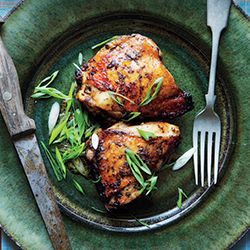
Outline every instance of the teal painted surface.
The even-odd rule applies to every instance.
[[[110,236],[106,235],[100,232],[95,233],[95,231],[90,229],[89,230],[84,226],[76,225],[71,221],[66,218],[65,219],[67,223],[68,229],[74,229],[74,231],[79,230],[80,234],[84,233],[84,227],[88,233],[86,234],[90,236],[88,238],[84,237],[84,246],[90,250],[93,246],[93,242],[94,242],[91,236],[91,234],[95,234],[102,239],[97,241],[95,244],[95,248],[101,248],[104,239],[104,242],[108,240],[112,243],[116,242],[114,241],[115,238],[119,239],[118,235],[110,234],[114,236],[111,240]],[[178,249],[184,248],[189,245],[188,244],[188,237],[187,239],[184,233],[181,238],[178,240],[180,240]],[[124,248],[128,246],[129,246],[129,240],[128,237],[124,236],[125,237],[120,237],[121,242],[117,243],[120,247]],[[187,228],[187,225],[192,226],[192,223],[195,227],[195,222],[186,223],[188,222],[186,220],[183,224],[183,227],[182,232],[185,232]],[[159,232],[155,232],[154,234],[159,240],[163,240],[164,239],[164,235]],[[213,209],[209,210],[205,210],[209,213],[204,213],[203,217],[204,216],[209,216],[209,214],[212,218],[217,217],[213,214],[212,213]],[[178,229],[178,225],[173,227],[173,232],[168,232],[170,235],[175,236],[175,232],[177,235]],[[19,179],[19,173],[21,176],[20,180],[22,183],[23,176],[19,170],[15,175],[17,182]],[[32,211],[36,211],[32,199],[30,199],[30,208]],[[225,48],[224,53],[232,56],[232,51],[228,51]],[[8,148],[10,152],[14,152],[11,146],[7,142],[7,148]],[[17,164],[17,163],[13,161],[8,162],[6,156],[6,168],[8,165],[8,163],[12,162],[12,164]],[[237,19],[237,12],[234,12],[233,15],[232,19]],[[196,238],[197,242],[201,242],[205,240],[201,235],[201,239],[197,239]],[[223,199],[227,200],[226,195],[226,194],[219,198],[223,201]],[[142,242],[141,241],[141,246],[146,248],[150,246],[146,245]],[[148,236],[148,241],[153,240],[153,237]],[[34,218],[34,221],[37,221],[37,223],[40,223],[38,218]],[[233,52],[237,53],[237,48],[233,48]],[[35,235],[31,235],[31,239],[35,240]],[[157,245],[153,245],[153,242],[149,242],[151,247],[155,246]],[[216,193],[213,197],[215,199],[220,197],[216,195]],[[25,225],[24,224],[19,222],[20,224],[20,228]],[[232,40],[228,39],[231,42],[231,46],[233,43],[233,38]],[[44,230],[45,229],[41,230],[41,234],[44,234]],[[4,139],[8,141],[8,137],[6,137],[2,139]],[[237,178],[237,174],[235,172],[234,177]],[[74,238],[71,234],[72,240],[74,243]],[[204,220],[200,218],[200,219],[201,224]],[[230,230],[228,229],[229,236],[227,237],[230,237]],[[33,245],[33,247],[30,247],[35,249],[36,245]],[[10,175],[14,174],[10,170]],[[46,237],[42,236],[44,237],[42,238],[47,240]],[[212,202],[211,201],[212,207],[214,202]],[[214,210],[215,212],[216,210],[216,205]],[[17,219],[15,218],[10,218],[11,222],[11,219]],[[15,220],[12,221],[16,224]],[[25,74],[25,69],[23,68],[24,72]],[[239,194],[243,196],[243,193]],[[26,218],[20,218],[20,220]],[[229,241],[229,238],[225,239]],[[126,244],[125,240],[128,240]],[[19,195],[22,196],[21,192]],[[206,38],[206,33],[204,37]],[[12,191],[11,193],[10,191],[10,197],[11,195]],[[27,219],[29,219],[30,220],[31,219],[27,217]],[[227,189],[227,187],[223,190]],[[16,195],[14,191],[13,194],[15,194]],[[243,128],[242,126],[239,127]],[[233,204],[236,206],[238,205]],[[17,216],[16,213],[15,216]],[[233,230],[233,228],[230,229]],[[216,238],[213,239],[216,240]],[[238,91],[240,90],[235,90]],[[14,167],[13,170],[15,169]],[[225,184],[225,179],[224,182]],[[204,234],[205,236],[205,231]],[[130,237],[133,238],[135,237]],[[20,241],[21,243],[21,238]]]

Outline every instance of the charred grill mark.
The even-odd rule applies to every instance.
[[[82,65],[81,70],[83,71],[87,71],[88,67],[88,63],[84,62]]]
[[[194,102],[193,102],[191,94],[187,92],[183,91],[183,96],[186,102],[186,107],[187,105],[188,110],[192,110],[194,106]]]
[[[123,73],[118,72],[119,83],[123,83],[126,77],[122,74]]]
[[[142,56],[140,53],[141,52],[135,51],[131,49],[131,50],[126,53],[125,54],[127,58],[127,59],[135,61],[140,59],[139,58]]]
[[[120,45],[118,44],[113,45],[115,44],[110,45],[112,44],[110,43],[107,44],[103,47],[106,47],[104,48],[110,51],[114,50],[115,49]]]
[[[160,47],[157,47],[157,51],[159,56],[159,59],[162,61],[163,60],[162,55],[162,53],[160,49],[158,48]]]
[[[153,74],[151,73],[145,73],[144,77],[148,79],[150,83],[151,81],[152,83],[153,78]]]
[[[164,129],[159,123],[158,127],[162,133],[164,133]]]
[[[131,74],[135,73],[134,72],[133,68],[131,67],[128,68],[128,73]]]
[[[105,47],[105,49],[108,49],[106,50],[110,49],[110,45],[108,44],[106,44]]]
[[[120,170],[120,176],[123,177],[128,176],[128,171],[121,169]],[[130,174],[130,173],[129,172],[129,174]]]
[[[114,190],[118,189],[121,183],[120,179],[119,179],[114,183],[112,183],[108,186],[111,188],[116,189]],[[117,191],[116,192],[117,194]]]
[[[78,86],[81,86],[82,84],[82,71],[80,70],[76,70],[75,73],[75,79]]]
[[[113,60],[107,65],[107,69],[110,69],[116,66],[117,64],[115,60]]]
[[[124,145],[124,144],[120,142],[114,142],[115,145],[119,147],[125,146]],[[120,156],[119,155],[119,157],[120,157]]]

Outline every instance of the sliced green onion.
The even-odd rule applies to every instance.
[[[64,94],[60,91],[54,88],[42,86],[43,87],[36,87],[35,90],[34,94],[30,97],[35,98],[41,98],[42,95],[44,99],[46,96],[46,98],[53,97],[60,99],[66,99],[67,101],[68,97],[68,96]],[[40,93],[42,94],[37,94]]]
[[[40,142],[49,161],[53,171],[58,181],[61,181],[63,178],[62,172],[60,170],[55,159],[54,158],[51,153],[42,141]]]
[[[144,99],[140,104],[140,106],[144,106],[148,104],[155,99],[158,93],[159,92],[163,82],[163,77],[160,77],[159,79],[158,77],[148,90]],[[152,95],[152,90],[155,85],[156,87],[154,92]]]
[[[82,187],[79,183],[79,182],[74,179],[73,178],[73,183],[75,187],[80,193],[84,194],[84,191]]]
[[[72,147],[66,150],[63,154],[63,161],[65,162],[69,160],[74,159],[80,156],[84,150],[86,145],[84,144],[86,143],[82,143],[82,144]]]
[[[141,112],[132,112],[128,114],[127,114],[123,120],[123,121],[127,121],[128,122],[138,117],[139,115],[140,117]]]
[[[91,209],[92,209],[97,212],[106,214],[107,212],[103,210],[96,208],[92,206],[91,205]]]
[[[79,70],[82,71],[82,69],[75,63],[72,64]]]
[[[182,168],[182,167],[186,165],[186,164],[192,157],[196,150],[195,148],[192,148],[190,149],[183,154],[183,155],[178,158],[174,164],[172,169],[174,170],[178,170]]]
[[[178,208],[181,208],[182,207],[183,195],[185,198],[189,198],[188,197],[181,188],[178,188],[178,199],[177,204]]]
[[[98,148],[99,142],[99,138],[97,134],[95,133],[93,133],[91,137],[91,141],[92,147],[96,150]]]
[[[138,223],[149,228],[150,228],[150,225],[145,222],[142,221],[134,216],[133,216]]]
[[[63,160],[62,156],[57,146],[55,149],[56,157],[58,164],[58,165],[60,168],[63,174],[64,180],[66,177],[66,167]]]
[[[146,190],[147,188],[146,196],[152,191],[157,188],[155,187],[158,179],[158,176],[153,176],[146,181],[147,185],[147,186]]]
[[[49,140],[49,144],[50,144],[54,141],[64,128],[65,127],[70,116],[70,113],[66,114],[68,115],[65,115],[58,125],[53,129]]]
[[[83,61],[83,54],[80,52],[78,56],[78,62],[80,66],[82,65]]]
[[[126,149],[125,151],[127,156],[128,155],[131,161],[139,168],[147,174],[150,175],[152,174],[151,171],[146,164],[147,163],[144,163],[140,156],[131,150],[130,149]]]
[[[96,123],[95,125],[93,125],[89,128],[86,130],[85,135],[85,139],[90,138],[88,137],[92,136],[93,132],[99,127]]]
[[[164,171],[162,170],[168,169],[174,165],[176,163],[172,162],[174,163],[166,163],[162,165],[159,171]]]
[[[120,36],[114,36],[101,42],[91,47],[92,50],[96,49],[96,48],[104,45],[108,43],[109,42],[110,42],[118,38]]]
[[[123,95],[112,91],[108,91],[109,94],[111,98],[115,101],[120,105],[123,106],[123,104],[120,99],[121,98],[129,102],[133,104],[135,104],[135,102]],[[118,98],[119,96],[120,98]],[[115,97],[116,96],[118,97]]]
[[[45,85],[43,86],[47,87],[48,86],[54,81],[57,76],[59,72],[60,71],[56,71],[54,72],[49,76],[43,79],[37,86],[38,87],[40,87],[42,83],[44,83],[48,81],[49,82]]]
[[[92,182],[96,184],[96,183],[101,182],[99,181],[103,178],[100,176],[96,179],[98,180],[92,180]]]
[[[60,106],[58,102],[55,102],[51,107],[51,109],[49,114],[48,123],[49,133],[50,135],[52,131],[55,126],[59,116],[60,110]]]
[[[142,137],[147,141],[151,139],[152,138],[158,137],[152,132],[150,132],[142,130],[137,128],[137,130],[141,136]]]

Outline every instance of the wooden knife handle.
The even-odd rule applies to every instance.
[[[24,112],[23,104],[22,99],[17,73],[14,64],[5,47],[0,36],[0,109],[10,134],[14,138],[15,138],[24,133],[32,133],[35,129],[35,125],[34,120],[30,119]]]

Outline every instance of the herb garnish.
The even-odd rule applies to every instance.
[[[128,122],[138,117],[139,115],[140,117],[141,112],[132,112],[128,114],[124,117],[126,118],[123,118],[123,121],[127,121]]]
[[[79,65],[78,65],[75,63],[72,64],[77,68],[75,69],[78,69],[80,71],[82,71],[81,66],[82,68],[83,60],[83,54],[80,52],[78,56],[78,61]]]
[[[108,213],[106,211],[96,208],[92,206],[91,205],[91,209],[92,209],[97,212],[105,214]]]
[[[71,148],[66,149],[66,151],[64,151],[63,156],[63,161],[65,162],[69,160],[74,159],[80,156],[86,147],[85,143],[83,142],[82,144],[70,147]]]
[[[145,222],[141,221],[141,220],[134,216],[133,216],[136,221],[140,224],[147,227],[148,228],[150,228],[150,225]]]
[[[89,178],[90,169],[88,167],[83,161],[84,160],[79,157],[75,158],[67,162],[67,168],[72,171],[74,172],[72,173],[78,173],[87,178]]]
[[[83,64],[83,54],[80,52],[78,56],[78,62],[80,66]]]
[[[92,135],[95,130],[99,128],[99,125],[97,124],[95,124],[93,125],[86,130],[85,135],[85,139],[87,139]]]
[[[99,177],[95,180],[92,180],[92,182],[96,184],[96,183],[101,182],[99,181],[103,178],[101,176],[97,176]]]
[[[63,179],[63,175],[61,170],[56,161],[49,150],[41,140],[41,144],[48,159],[55,175],[58,181],[61,181]]]
[[[187,163],[192,157],[196,150],[195,148],[191,148],[178,158],[175,162],[169,163],[164,164],[161,168],[160,171],[164,170],[170,167],[172,167],[172,171],[173,170],[175,171],[180,169],[187,164]]]
[[[151,139],[152,138],[158,137],[152,132],[146,131],[145,131],[137,128],[137,130],[141,136],[142,137],[147,141]]]
[[[123,95],[112,91],[108,91],[109,94],[112,99],[117,102],[120,106],[124,106],[124,104],[122,103],[120,98],[122,98],[127,101],[128,101],[133,104],[135,104],[135,102]]]
[[[167,163],[163,164],[159,170],[160,171],[162,171],[171,167],[176,163],[174,162],[170,163]]]
[[[66,178],[66,167],[63,160],[62,156],[58,148],[59,147],[55,147],[55,152],[58,165],[59,165],[63,175],[64,179]]]
[[[81,66],[79,66],[75,63],[72,64],[76,67],[74,68],[79,69],[77,70],[81,71],[83,70],[79,67]]]
[[[60,110],[60,106],[58,102],[54,102],[52,106],[51,105],[51,109],[49,114],[48,125],[49,133],[50,135],[57,122],[59,116]]]
[[[138,181],[142,188],[141,188],[140,192],[141,194],[144,190],[148,191],[146,193],[147,196],[152,190],[156,189],[156,185],[158,177],[153,174],[146,164],[147,163],[144,163],[140,156],[129,149],[126,149],[125,152],[126,160],[136,180]],[[141,171],[142,171],[148,175],[150,175],[150,178],[145,181]]]
[[[92,146],[95,150],[98,148],[99,142],[99,138],[97,134],[95,133],[93,133],[91,138],[91,142]]]
[[[184,166],[192,157],[196,150],[195,148],[192,148],[187,151],[181,156],[177,159],[172,169],[174,170],[178,170]]]
[[[84,191],[82,187],[79,182],[74,179],[73,178],[73,183],[75,187],[80,193],[84,194]]]
[[[178,208],[181,208],[182,207],[183,195],[185,198],[189,198],[188,197],[181,188],[178,188],[178,199],[177,204]]]
[[[34,93],[30,96],[35,99],[42,98],[47,98],[54,97],[60,99],[68,99],[68,96],[64,94],[60,91],[54,88],[48,87],[55,79],[57,76],[59,72],[60,71],[55,71],[55,72],[41,81],[35,88]],[[46,83],[45,85],[41,85],[44,83]]]
[[[101,42],[91,47],[92,51],[93,50],[101,46],[105,45],[105,44],[114,40],[120,36],[114,36]]]
[[[57,137],[62,131],[65,127],[70,116],[69,112],[68,114],[64,116],[57,126],[52,130],[51,135],[49,140],[49,144],[51,144]]]
[[[73,93],[76,87],[74,82],[71,86],[66,103],[66,107],[62,117],[59,122],[54,128],[51,133],[49,144],[53,143],[51,142],[57,143],[61,142],[65,140],[68,140],[72,146],[81,145],[83,136],[84,134],[85,139],[92,135],[98,124],[91,125],[87,113],[82,111],[80,108],[76,108],[76,101],[73,97]]]
[[[155,189],[157,189],[156,187],[157,179],[158,181],[158,176],[154,176],[154,174],[152,177],[147,180],[146,181],[146,189],[147,191],[145,195],[147,196],[149,193]]]
[[[126,155],[126,159],[127,159],[129,164],[137,166],[137,168],[141,169],[144,172],[149,175],[153,174],[151,172],[151,171],[146,164],[147,163],[144,163],[140,156],[136,153],[135,153],[131,150],[130,149],[126,149],[125,151]]]
[[[44,98],[55,97],[63,100],[61,107],[57,105],[56,109],[49,113],[52,116],[56,115],[60,119],[51,119],[48,123],[51,131],[49,139],[50,149],[48,149],[42,141],[41,144],[49,161],[57,180],[60,181],[66,178],[67,171],[69,169],[84,176],[88,177],[88,172],[86,167],[80,158],[84,152],[86,146],[85,142],[94,132],[94,131],[99,125],[91,120],[87,112],[82,110],[79,102],[73,97],[77,86],[75,82],[71,84],[68,94],[65,94],[53,88],[48,87],[55,79],[58,74],[58,70],[51,75],[42,80],[37,86],[34,91],[33,98]],[[75,187],[79,192],[84,193],[82,187],[76,180],[72,180]],[[80,63],[83,59],[81,54],[79,54],[78,62]],[[69,175],[67,175],[71,179],[73,178]],[[59,110],[61,113],[58,115]]]
[[[86,122],[86,120],[85,116],[87,116],[85,112],[81,111],[83,110],[78,108],[74,111],[74,115],[75,121],[78,127],[79,134],[79,138],[82,138],[83,134],[84,134],[85,130],[88,125]]]
[[[40,82],[37,86],[38,87],[42,86],[40,85],[46,82],[48,83],[44,86],[46,87],[52,83],[55,79],[57,76],[59,72],[59,70],[54,72],[51,74],[51,75],[45,78],[41,81]]]
[[[158,77],[148,90],[144,99],[140,104],[140,106],[144,106],[148,104],[155,99],[158,93],[159,92],[163,82],[163,77],[160,77],[159,79]],[[152,95],[152,90],[154,86],[156,86],[155,89],[154,93]]]

